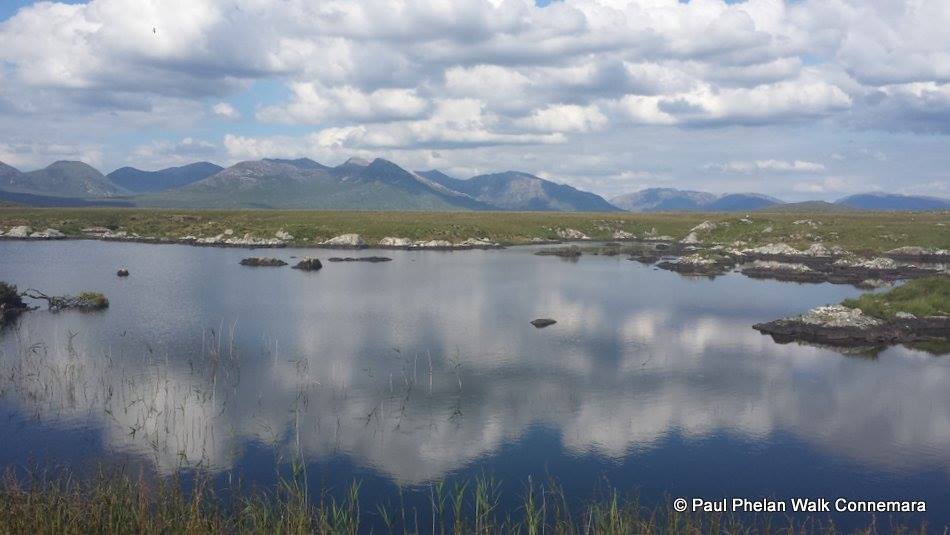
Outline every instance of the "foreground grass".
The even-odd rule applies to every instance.
[[[950,276],[940,276],[911,280],[898,287],[883,293],[867,293],[856,299],[847,299],[842,304],[850,308],[858,308],[868,315],[884,319],[891,319],[899,312],[904,312],[912,314],[918,317],[937,316],[950,316]]]
[[[704,221],[725,222],[703,238],[710,243],[730,244],[737,241],[752,245],[781,242],[801,247],[817,242],[841,246],[854,252],[879,252],[906,245],[950,249],[950,212],[916,213],[779,213],[757,212],[747,214],[657,213],[458,212],[410,212],[203,210],[116,209],[112,208],[0,208],[0,229],[5,230],[17,225],[28,225],[37,229],[54,228],[77,238],[85,227],[106,227],[150,237],[176,239],[186,235],[213,236],[231,228],[237,236],[247,233],[268,238],[280,229],[292,233],[296,245],[305,245],[346,233],[359,233],[371,244],[386,236],[404,237],[416,240],[442,239],[456,242],[472,237],[485,237],[503,244],[529,243],[533,238],[557,239],[557,229],[576,229],[595,239],[610,240],[614,231],[626,231],[640,237],[652,233],[682,238],[696,225]]]
[[[177,476],[154,483],[121,473],[107,475],[101,472],[95,477],[82,483],[68,477],[20,480],[9,472],[0,487],[0,534],[163,533],[301,533],[351,534],[362,533],[414,533],[491,534],[496,533],[619,534],[683,534],[758,533],[818,534],[891,532],[926,533],[926,526],[910,529],[895,525],[876,526],[873,520],[867,528],[856,531],[840,531],[833,523],[811,520],[797,523],[789,518],[756,517],[744,520],[717,513],[678,513],[670,509],[644,509],[636,499],[623,499],[615,491],[578,509],[570,506],[563,490],[554,483],[537,485],[528,481],[516,511],[502,511],[499,507],[499,484],[488,477],[451,487],[438,483],[421,490],[427,502],[426,507],[390,506],[365,507],[357,484],[350,485],[340,497],[308,496],[306,489],[295,480],[283,480],[275,489],[246,491],[236,488],[218,491],[202,479],[187,488]]]

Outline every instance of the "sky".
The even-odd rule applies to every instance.
[[[650,187],[765,193],[787,200],[834,199],[858,192],[881,191],[950,197],[950,3],[945,0],[689,0],[451,0],[99,0],[64,2],[1,0],[0,5],[0,161],[28,171],[61,159],[83,160],[106,172],[127,165],[150,170],[204,160],[224,165],[266,157],[308,157],[332,166],[352,156],[386,158],[414,171],[437,168],[460,178],[512,168],[610,197]]]

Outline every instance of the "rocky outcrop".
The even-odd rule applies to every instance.
[[[284,242],[293,241],[294,236],[282,229],[276,232],[275,235],[276,239]]]
[[[392,261],[392,258],[379,256],[368,256],[364,257],[332,257],[328,259],[331,262],[359,262],[376,263],[387,262]]]
[[[308,257],[303,259],[291,268],[304,271],[316,271],[322,269],[322,264],[320,260],[316,258]]]
[[[590,240],[591,238],[582,232],[578,230],[570,228],[563,229],[559,229],[555,230],[558,237],[564,240]]]
[[[278,238],[258,238],[249,232],[239,238],[233,236],[233,231],[229,229],[224,232],[215,236],[209,237],[198,237],[191,235],[181,237],[179,242],[202,246],[234,247],[253,248],[273,248],[286,246],[285,242]]]
[[[886,257],[896,260],[912,262],[927,262],[950,263],[950,250],[912,246],[906,246],[890,250],[884,253]]]
[[[409,238],[395,237],[385,237],[378,241],[377,247],[384,248],[405,249],[412,246],[412,242]]]
[[[56,229],[48,228],[43,231],[32,232],[29,236],[30,239],[46,240],[59,239],[63,239],[66,237],[65,234]]]
[[[324,241],[319,244],[321,247],[334,248],[363,249],[367,247],[366,243],[360,235],[351,233],[352,234],[344,234]]]
[[[285,266],[288,264],[281,259],[270,257],[250,257],[241,260],[239,265],[255,267],[280,267]]]
[[[815,270],[805,264],[771,261],[755,260],[752,264],[742,268],[741,273],[746,276],[759,279],[770,279],[783,281],[802,282],[811,282],[815,283],[827,281],[827,274]]]
[[[707,256],[695,253],[670,260],[660,262],[656,265],[662,269],[676,272],[685,275],[697,275],[713,277],[724,273],[732,269],[735,265],[735,261],[729,257],[721,256]]]
[[[830,345],[853,346],[880,345],[929,341],[950,341],[950,317],[940,316],[919,318],[911,314],[899,313],[894,318],[885,320],[866,315],[860,309],[850,308],[840,305],[817,307],[802,315],[754,325],[753,328],[771,336],[778,342],[801,341]]]
[[[632,240],[637,239],[635,235],[629,232],[622,230],[615,230],[612,235],[612,239],[617,240]]]
[[[411,249],[442,250],[452,250],[454,246],[451,241],[443,240],[429,240],[427,241],[421,240],[412,243]]]
[[[5,237],[13,239],[25,239],[29,238],[33,231],[32,227],[26,226],[16,226],[6,232]]]
[[[487,238],[469,238],[461,242],[454,244],[454,247],[460,249],[490,249],[501,248],[500,244],[491,241]]]

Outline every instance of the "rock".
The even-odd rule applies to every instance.
[[[865,279],[855,284],[856,287],[864,289],[875,289],[883,287],[888,285],[888,282],[880,279]]]
[[[492,242],[486,238],[469,238],[454,245],[454,247],[464,249],[483,249],[500,248],[501,246],[497,243]]]
[[[333,257],[329,258],[329,262],[362,262],[375,263],[388,262],[392,260],[391,258],[378,256],[369,256],[365,257]]]
[[[383,248],[407,248],[412,246],[412,242],[409,238],[395,237],[384,237],[378,242],[377,246]]]
[[[773,228],[772,226],[768,226],[764,228],[763,228],[761,232],[764,233],[772,233],[774,229]]]
[[[312,257],[308,257],[303,259],[291,268],[296,269],[304,271],[316,271],[322,269],[322,264],[320,260]]]
[[[556,320],[548,318],[539,318],[532,321],[531,320],[531,324],[535,327],[540,329],[557,323]]]
[[[816,308],[802,315],[754,325],[753,328],[770,335],[778,342],[802,341],[841,346],[853,346],[882,345],[923,341],[947,341],[950,337],[950,318],[940,316],[936,317],[918,318],[906,313],[901,314],[890,320],[884,320],[866,315],[859,309],[845,307],[841,305],[831,305]]]
[[[31,227],[27,226],[16,226],[9,230],[6,234],[6,238],[11,238],[24,239],[29,238],[33,231]]]
[[[227,229],[222,233],[226,236],[230,236],[234,234],[234,230],[232,229]]]
[[[906,246],[890,250],[884,253],[887,257],[898,260],[921,262],[950,262],[950,250],[931,248],[927,248],[916,246]]]
[[[896,270],[900,265],[893,259],[881,257],[870,259],[840,259],[834,262],[834,267],[859,268],[863,268],[869,270]]]
[[[568,228],[566,229],[558,229],[556,232],[558,236],[562,239],[569,240],[590,240],[591,238],[582,232],[575,229]]]
[[[321,246],[335,248],[351,248],[358,249],[367,247],[367,244],[359,234],[343,234],[320,243]]]
[[[294,236],[282,229],[275,233],[276,238],[282,241],[292,241],[294,238]]]
[[[117,276],[120,277],[128,277],[130,274],[127,268],[120,268],[117,272]]]
[[[267,257],[250,257],[241,260],[240,264],[245,266],[258,267],[279,267],[287,265],[287,263],[277,258]]]
[[[33,232],[28,236],[32,239],[60,239],[65,238],[65,234],[55,229],[48,228],[41,232]]]
[[[900,319],[917,319],[917,316],[908,312],[900,311],[895,314],[895,318]]]
[[[445,250],[449,250],[454,247],[452,243],[446,240],[437,240],[421,241],[421,240],[413,243],[411,248],[415,249]]]
[[[742,249],[741,254],[745,256],[766,257],[774,257],[785,256],[787,257],[802,256],[802,252],[784,243],[779,243],[775,244],[769,244],[754,248]]]
[[[656,267],[686,275],[691,275],[714,276],[722,274],[731,269],[736,264],[733,260],[727,257],[711,257],[698,254],[691,254],[671,260],[658,263]]]
[[[686,237],[681,240],[681,243],[686,244],[697,244],[702,243],[695,231],[689,233]]]
[[[612,239],[617,240],[632,240],[636,238],[635,234],[622,230],[615,230],[612,235]]]

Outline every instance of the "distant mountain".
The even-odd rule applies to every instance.
[[[24,173],[20,172],[14,173],[15,169],[5,165],[0,176],[0,189],[10,192],[61,197],[110,197],[129,193],[125,189],[115,184],[96,169],[82,162],[74,161],[58,161],[43,169]]]
[[[457,210],[462,209],[483,210],[491,207],[467,195],[444,187],[386,160],[376,159],[371,162],[352,159],[336,167],[329,167],[308,159],[289,160],[265,159],[266,160],[241,162],[209,177],[176,190],[140,196],[136,199],[143,205],[225,208],[361,209],[370,210]]]
[[[611,203],[625,210],[635,212],[680,211],[743,211],[754,210],[783,202],[778,199],[760,194],[728,194],[720,196],[711,193],[698,191],[679,190],[671,188],[650,188],[633,193],[623,195],[610,199]]]
[[[941,198],[924,196],[910,196],[897,194],[875,193],[867,193],[852,195],[838,200],[835,204],[864,210],[881,211],[912,211],[945,210],[950,209],[950,200]]]
[[[183,166],[168,168],[156,171],[145,171],[130,167],[123,167],[108,174],[107,178],[117,185],[135,193],[146,192],[156,192],[185,186],[213,175],[223,170],[221,166],[207,162],[199,162]]]
[[[464,180],[451,177],[437,170],[417,173],[444,187],[466,194],[497,209],[533,211],[617,211],[617,208],[598,195],[578,190],[570,186],[558,184],[523,172],[509,171],[501,173],[481,175]]]

